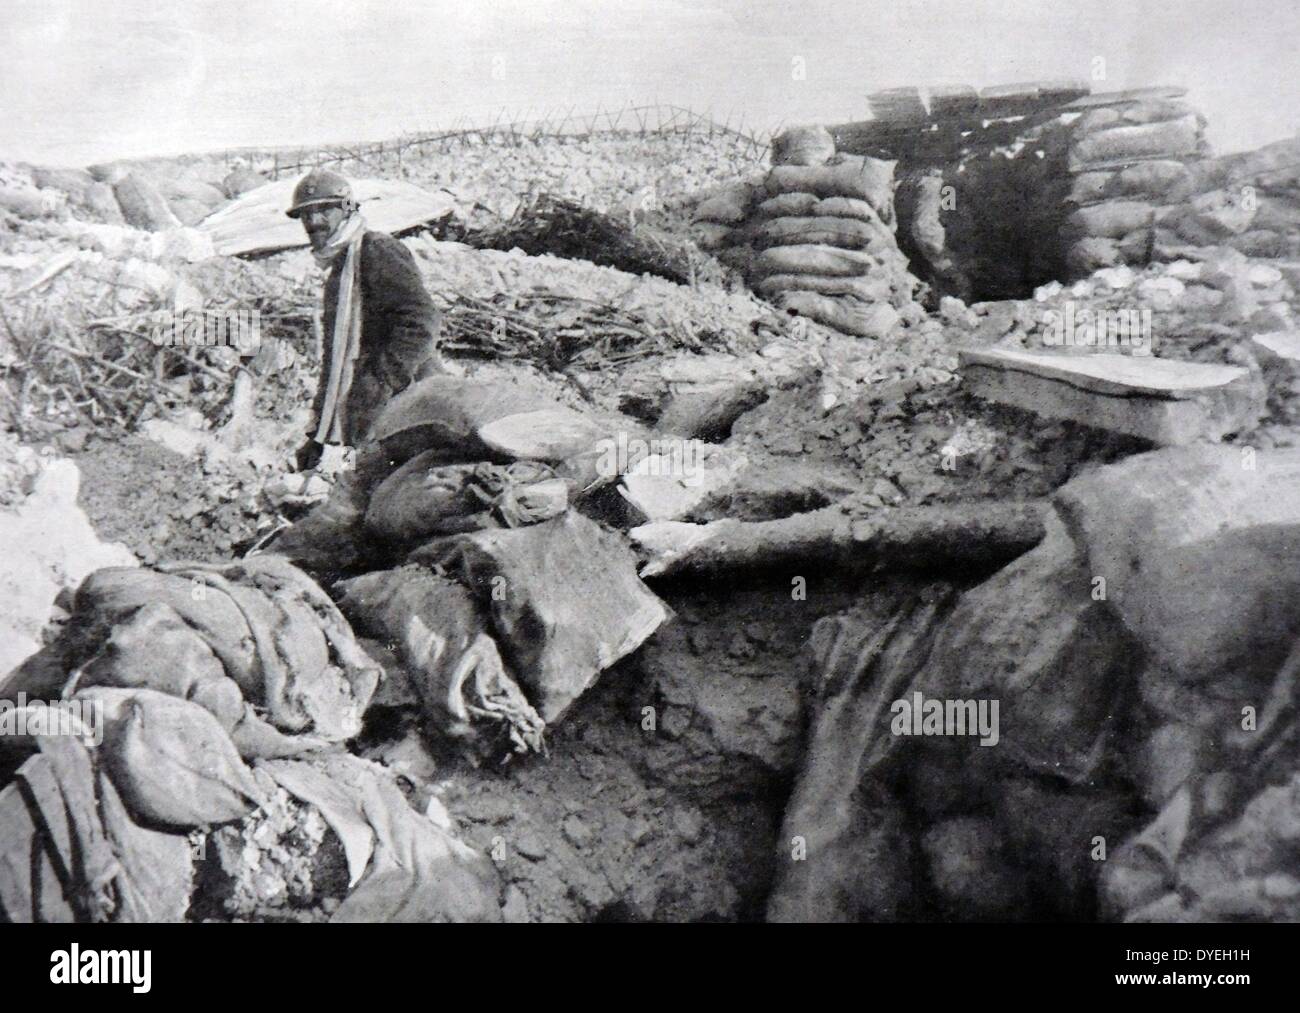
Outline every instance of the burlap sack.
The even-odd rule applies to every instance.
[[[778,218],[766,222],[757,231],[754,241],[758,248],[807,244],[823,245],[852,250],[864,249],[887,242],[887,234],[882,236],[882,228],[857,219],[811,216],[803,218]]]
[[[789,291],[805,291],[827,296],[851,296],[866,302],[889,301],[894,291],[889,279],[882,274],[858,277],[825,277],[808,274],[777,274],[763,279],[756,284],[756,292],[765,297],[774,297]]]
[[[829,132],[821,125],[793,126],[773,138],[771,148],[772,165],[817,166],[823,165],[836,154],[835,142]]]
[[[833,298],[810,292],[787,292],[778,299],[781,308],[795,312],[846,334],[871,338],[883,338],[900,322],[899,314],[886,302],[868,304],[849,297]]]
[[[1155,210],[1149,203],[1134,201],[1112,200],[1102,203],[1080,208],[1067,217],[1065,225],[1068,234],[1080,237],[1088,236],[1104,238],[1119,239],[1136,229],[1149,226],[1152,222]]]
[[[1195,115],[1189,115],[1174,120],[1140,125],[1124,125],[1101,130],[1077,140],[1070,149],[1069,166],[1072,171],[1144,159],[1176,157],[1196,153],[1200,139],[1200,125]]]
[[[879,259],[869,253],[847,250],[825,245],[792,245],[765,249],[754,258],[753,274],[760,278],[778,274],[798,274],[819,275],[827,277],[856,277],[864,275],[880,264]]]
[[[768,194],[772,196],[783,193],[811,193],[821,197],[851,197],[866,201],[884,219],[892,219],[892,198],[895,162],[875,159],[864,156],[838,156],[835,162],[821,166],[775,166],[769,174],[766,185]]]

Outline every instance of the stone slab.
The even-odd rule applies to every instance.
[[[1052,418],[1137,437],[1159,445],[1182,445],[1218,439],[1252,425],[1264,410],[1243,368],[1108,354],[1068,356],[1035,354],[996,349],[961,351],[960,370],[965,388],[976,396]]]

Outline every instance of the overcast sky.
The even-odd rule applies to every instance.
[[[1296,74],[1300,0],[636,0],[31,0],[0,0],[0,157],[70,165],[111,158],[231,147],[383,138],[463,120],[491,123],[497,116],[661,101],[760,125],[864,118],[866,93],[884,87],[946,83],[982,86],[1040,79],[1089,78],[1104,65],[1105,80],[1093,81],[1094,91],[1179,82],[1209,119],[1209,138],[1219,152],[1250,148],[1300,132],[1300,75]]]

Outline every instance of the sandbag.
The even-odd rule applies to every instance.
[[[1216,444],[1167,448],[1133,456],[1072,479],[1056,493],[1057,502],[1088,554],[1089,573],[1122,575],[1107,582],[1108,604],[1142,646],[1146,657],[1188,684],[1222,679],[1225,672],[1244,679],[1272,677],[1286,659],[1300,632],[1300,509],[1300,450],[1260,450],[1255,469],[1243,469],[1240,449]]]
[[[771,140],[771,160],[773,165],[812,166],[823,165],[836,154],[835,142],[828,130],[820,125],[806,125],[787,128]]]
[[[435,541],[411,554],[411,561],[440,565],[471,589],[489,607],[497,643],[537,712],[546,723],[553,723],[594,681],[600,672],[637,648],[669,615],[665,605],[638,579],[634,555],[621,538],[571,510],[563,516],[531,527],[478,532]]]
[[[774,246],[821,245],[856,250],[889,243],[886,233],[882,235],[882,230],[858,219],[813,216],[804,218],[777,218],[764,223],[757,231],[754,242],[758,248]]]
[[[212,207],[199,201],[187,198],[173,198],[168,201],[168,205],[171,211],[182,225],[188,227],[196,226],[211,213]]]
[[[1074,176],[1066,201],[1078,205],[1083,205],[1097,203],[1103,200],[1109,192],[1112,181],[1116,174],[1110,171],[1091,171]]]
[[[1099,269],[1116,266],[1121,263],[1118,240],[1092,237],[1087,237],[1077,241],[1070,246],[1066,255],[1067,270],[1072,278],[1084,277]]]
[[[756,277],[764,277],[775,274],[805,274],[829,277],[853,277],[867,274],[881,262],[870,253],[848,250],[822,245],[792,245],[766,248],[754,258],[753,272]]]
[[[756,284],[756,292],[765,297],[772,297],[788,291],[807,291],[826,296],[852,296],[865,302],[889,301],[894,292],[889,279],[882,274],[850,278],[821,276],[808,274],[779,274],[766,277]]]
[[[232,199],[263,185],[271,180],[248,168],[240,167],[232,170],[222,179],[221,188],[227,198]]]
[[[817,202],[812,211],[812,215],[848,219],[854,219],[870,223],[882,229],[885,228],[880,217],[868,202],[852,197],[828,197]]]
[[[171,203],[179,200],[192,201],[202,205],[210,210],[224,203],[227,197],[217,186],[183,176],[174,178],[165,178],[159,181],[158,190]]]
[[[457,532],[466,528],[458,526],[473,515],[482,513],[484,508],[469,492],[468,484],[476,466],[472,464],[439,464],[441,450],[434,449],[417,455],[382,482],[372,494],[365,516],[365,527],[378,537],[403,540]],[[484,525],[474,522],[474,528]]]
[[[795,193],[781,193],[766,199],[758,205],[752,217],[754,222],[760,222],[775,218],[790,217],[802,217],[812,215],[821,199],[816,194],[797,192]]]
[[[820,166],[776,166],[769,173],[766,184],[768,194],[772,196],[783,193],[811,193],[821,197],[851,197],[866,201],[884,220],[892,220],[891,206],[895,161],[887,161],[861,156],[838,156],[835,162]]]
[[[1080,237],[1089,236],[1102,238],[1119,239],[1136,229],[1149,227],[1153,221],[1154,209],[1149,203],[1133,201],[1112,200],[1104,203],[1079,208],[1067,217],[1065,224],[1067,232]]]
[[[103,708],[104,738],[98,752],[114,785],[134,819],[145,824],[182,829],[216,825],[242,818],[264,801],[264,792],[215,717],[200,705],[152,690],[94,687],[78,691],[72,699],[93,702]]]
[[[1182,162],[1171,160],[1142,161],[1117,173],[1109,192],[1114,196],[1145,196],[1163,199],[1169,194],[1185,186],[1191,179],[1191,170]]]
[[[1196,151],[1200,140],[1200,128],[1195,114],[1172,120],[1150,124],[1117,126],[1095,132],[1076,141],[1070,149],[1069,166],[1072,171],[1105,164],[1151,158],[1166,158],[1192,154]]]
[[[381,767],[343,752],[329,752],[309,760],[264,761],[260,768],[297,799],[317,808],[345,845],[353,889],[331,916],[331,922],[405,922],[409,923],[500,922],[500,879],[492,862],[411,808],[399,788]]]
[[[77,207],[82,216],[97,222],[109,224],[122,224],[124,220],[119,206],[111,186],[93,181],[82,193],[77,202]]]
[[[783,309],[795,312],[846,334],[872,338],[885,337],[901,320],[897,311],[886,302],[864,303],[850,297],[834,298],[807,291],[789,291],[779,296],[778,305]]]
[[[114,193],[124,220],[128,225],[149,231],[157,231],[180,227],[180,223],[157,188],[140,174],[132,172],[127,174],[113,184]]]
[[[1196,245],[1217,245],[1226,239],[1244,232],[1253,226],[1258,216],[1259,206],[1242,201],[1239,194],[1232,191],[1217,190],[1197,196],[1189,203],[1176,205],[1159,213],[1158,222],[1163,228],[1172,229],[1185,240]]]
[[[32,184],[39,189],[53,189],[65,193],[75,203],[79,203],[89,188],[95,185],[94,177],[82,169],[70,168],[66,169],[35,167],[31,171]]]
[[[477,435],[480,427],[507,416],[536,410],[558,408],[554,399],[540,384],[522,376],[515,382],[498,381],[488,382],[466,377],[435,375],[414,383],[387,403],[375,419],[369,434],[370,439],[391,449],[389,457],[399,465],[421,451],[437,448],[442,451],[444,463],[485,460],[494,456],[494,451]]]
[[[1124,105],[1120,110],[1122,120],[1127,123],[1140,124],[1155,123],[1184,117],[1190,114],[1195,115],[1194,110],[1185,102],[1174,99],[1148,99]]]
[[[158,832],[133,825],[107,773],[94,770],[87,747],[76,738],[53,735],[39,738],[36,753],[19,768],[14,781],[0,792],[0,920],[14,923],[55,922],[173,923],[182,921],[189,906],[192,872],[189,844],[183,836]]]
[[[55,213],[58,204],[55,192],[32,189],[0,186],[0,211],[7,211],[25,219],[34,219],[47,217]]]
[[[286,736],[258,715],[206,642],[172,607],[152,601],[117,625],[96,654],[74,671],[63,689],[63,695],[98,686],[128,689],[147,688],[199,704],[216,718],[244,759],[287,756],[324,745],[326,741],[312,736]]]
[[[396,647],[401,661],[408,670],[432,728],[464,745],[478,759],[499,752],[503,744],[516,753],[541,752],[543,721],[507,672],[473,595],[458,583],[433,574],[425,567],[413,563],[394,570],[367,574],[336,585],[343,594],[341,605],[361,628]]]
[[[78,589],[70,635],[87,656],[99,648],[111,629],[150,602],[168,606],[202,637],[247,701],[258,707],[272,725],[284,732],[307,733],[335,742],[351,738],[360,731],[361,717],[378,683],[380,671],[356,643],[342,615],[318,587],[285,559],[274,555],[259,555],[223,566],[193,563],[167,564],[154,571],[111,567],[91,575]]]
[[[561,461],[590,447],[606,435],[605,429],[589,417],[566,407],[556,406],[537,410],[502,415],[477,427],[474,434],[490,450],[505,457],[516,460]]]
[[[752,184],[740,182],[725,186],[721,191],[700,203],[692,216],[692,221],[728,225],[733,225],[745,221],[754,198],[756,189]]]

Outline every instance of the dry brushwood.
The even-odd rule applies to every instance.
[[[0,373],[0,380],[14,404],[29,408],[28,416],[59,425],[85,424],[96,429],[130,429],[148,415],[183,402],[215,420],[229,403],[237,352],[228,347],[155,344],[154,329],[166,324],[170,303],[163,297],[149,297],[130,310],[123,310],[115,300],[113,285],[98,289],[81,289],[57,299],[35,297],[12,300],[0,313],[0,327],[16,353]],[[245,275],[228,278],[220,304],[209,299],[206,310],[213,313],[254,310],[258,313],[263,341],[283,337],[305,350],[316,306],[309,293],[278,291]],[[15,415],[14,422],[21,429],[23,420]]]
[[[636,274],[651,274],[682,284],[694,285],[698,282],[726,283],[728,270],[692,243],[650,226],[620,219],[552,194],[542,194],[529,203],[521,206],[509,220],[466,236],[466,242],[480,249],[510,250],[516,247],[533,256],[548,254],[569,259],[578,259]]]
[[[450,354],[498,359],[527,359],[545,368],[562,371],[568,368],[599,369],[682,350],[701,352],[732,348],[735,338],[713,327],[676,322],[676,326],[655,325],[640,315],[598,301],[553,293],[512,294],[501,292],[488,300],[460,294],[444,315],[443,348]]]

